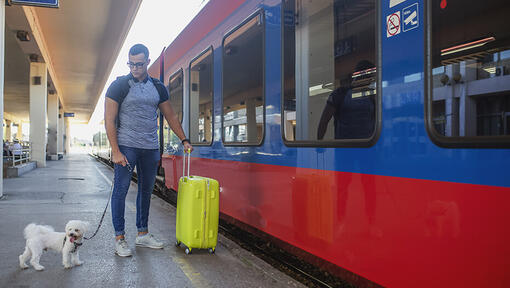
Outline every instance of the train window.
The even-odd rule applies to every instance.
[[[169,77],[169,100],[171,104],[173,110],[178,117],[179,120],[182,124],[183,114],[183,70],[181,69]],[[163,127],[164,129],[163,133],[164,145],[164,152],[170,154],[174,154],[177,150],[181,142],[175,133],[173,132],[165,118]]]
[[[427,126],[432,137],[441,145],[450,146],[491,146],[510,143],[510,32],[505,20],[510,14],[510,2],[505,0],[471,1],[452,0],[444,1],[429,1],[429,18],[430,24],[429,43],[430,55],[428,71],[429,89],[427,105]]]
[[[208,145],[212,143],[212,128],[213,90],[213,58],[212,47],[203,52],[190,63],[190,85],[189,89],[190,99],[189,115],[190,135],[190,141],[194,144],[204,144]]]
[[[256,145],[262,143],[264,129],[264,31],[263,14],[259,12],[248,19],[226,36],[223,40],[223,115],[222,119],[223,129],[223,140],[225,144],[241,144]]]
[[[181,68],[180,70],[172,75],[169,80],[169,99],[172,106],[173,110],[178,116],[179,122],[183,123],[182,122],[183,116],[183,72]]]
[[[377,81],[376,56],[377,39],[376,26],[376,0],[326,0],[322,1],[302,0],[284,0],[283,47],[284,53],[284,80],[282,129],[287,145],[330,145],[334,146],[371,145],[375,137],[378,101],[376,85]]]

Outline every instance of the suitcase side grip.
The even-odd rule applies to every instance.
[[[197,199],[200,199],[201,197],[200,198],[201,194],[201,190],[196,190],[195,195]]]

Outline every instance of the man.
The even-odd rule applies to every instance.
[[[11,147],[11,154],[15,156],[15,159],[20,159],[22,154],[22,147],[20,143],[19,144],[19,140],[15,139],[13,145]]]
[[[360,93],[354,93],[356,90],[361,91],[374,91],[370,84],[375,84],[375,74],[374,65],[370,62],[366,60],[359,61],[355,68],[355,72],[360,73],[355,77],[349,74],[348,84],[334,90],[329,96],[318,125],[317,136],[317,140],[323,140],[328,124],[332,117],[334,118],[334,129],[335,139],[359,139],[368,138],[373,134],[375,123],[375,102],[374,95],[364,96],[359,96],[354,94],[364,95]]]
[[[344,81],[345,85],[334,90],[329,96],[326,104],[321,116],[317,133],[317,139],[322,140],[325,135],[329,121],[334,117],[334,135],[335,139],[365,139],[372,136],[375,128],[375,88],[376,73],[375,66],[368,60],[360,60],[354,69],[354,73],[350,74]],[[365,206],[365,212],[367,216],[371,235],[380,238],[382,233],[378,228],[374,226],[376,206],[376,190],[374,177],[366,173],[362,173],[360,190],[364,192]],[[340,224],[338,228],[339,233],[343,233],[346,213],[346,207],[348,199],[348,192],[354,189],[349,187],[355,178],[352,173],[346,173],[338,184],[340,187],[337,199],[337,219]],[[372,161],[365,161],[363,165],[370,168]]]
[[[150,62],[148,49],[143,44],[135,44],[130,50],[128,55],[130,72],[128,75],[117,78],[110,86],[107,91],[105,101],[105,125],[112,152],[112,160],[115,164],[114,185],[111,202],[112,218],[116,238],[115,251],[118,256],[127,257],[132,255],[124,236],[124,223],[125,200],[130,184],[132,170],[137,166],[138,184],[138,192],[136,204],[136,224],[138,232],[135,243],[138,246],[159,249],[163,248],[163,243],[148,233],[148,219],[151,195],[154,185],[158,162],[160,158],[158,138],[157,109],[161,111],[172,129],[181,140],[186,151],[193,149],[182,128],[177,116],[170,105],[168,92],[162,83],[148,76],[147,69]]]
[[[10,148],[9,143],[4,140],[3,143],[3,156],[11,156]]]

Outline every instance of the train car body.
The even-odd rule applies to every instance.
[[[500,8],[500,1],[488,1],[475,5],[475,1],[431,1],[415,0],[341,1],[211,0],[164,52],[164,82],[173,92],[175,82],[182,96],[174,108],[182,118],[183,127],[194,143],[195,150],[192,155],[192,174],[218,179],[220,186],[220,212],[317,257],[380,285],[394,287],[509,287],[510,279],[507,270],[510,265],[510,236],[505,223],[510,219],[509,132],[495,127],[510,125],[508,77],[505,49],[485,51],[481,58],[467,58],[473,36],[442,47],[439,55],[433,43],[439,24],[433,24],[433,16],[450,8],[472,13],[469,6],[493,6],[508,12],[508,6]],[[333,86],[343,86],[333,77],[317,86],[313,75],[343,73],[342,58],[350,70],[354,63],[370,53],[364,50],[366,29],[373,32],[370,56],[376,70],[373,131],[362,139],[337,140],[331,120],[325,137],[330,141],[316,141],[314,129],[306,126],[316,125]],[[179,143],[165,125],[162,162],[167,187],[176,190],[181,171],[182,153]],[[235,102],[246,110],[234,110],[230,95],[244,91],[233,91],[236,83],[251,83],[258,80],[257,97]],[[497,113],[503,119],[480,115],[486,94],[505,105]],[[227,58],[240,52],[247,66],[252,67],[251,58],[263,60],[250,71],[229,72],[226,67],[243,67]],[[488,82],[478,89],[474,80],[469,82],[467,65],[472,63],[479,79]],[[494,45],[502,37],[485,35],[478,44]],[[437,43],[456,37],[445,25]],[[160,56],[149,70],[152,77],[159,77]],[[498,53],[498,60],[489,67],[486,53]],[[209,97],[210,105],[201,111],[202,97]],[[479,30],[501,23],[487,20]],[[289,105],[287,95],[303,93],[310,97],[295,96]],[[365,29],[358,34],[351,35],[341,27],[352,30]],[[234,122],[242,118],[246,126],[236,128]],[[469,116],[467,111],[474,106],[480,111]],[[501,75],[491,71],[503,63]],[[199,78],[208,68],[212,77]],[[320,101],[312,97],[313,89],[323,89],[316,94]],[[481,126],[497,123],[484,132]],[[328,46],[324,55],[319,53],[322,46]],[[447,58],[449,52],[463,55]],[[470,92],[481,88],[472,99]],[[373,23],[373,28],[365,28],[366,22]],[[322,28],[332,26],[338,27],[331,31]],[[455,14],[454,21],[464,21]]]

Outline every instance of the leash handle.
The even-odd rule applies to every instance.
[[[134,169],[132,168],[129,162],[126,162],[126,168],[132,173]]]

